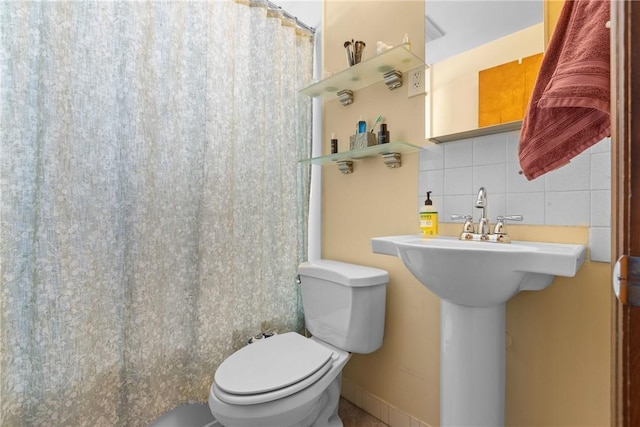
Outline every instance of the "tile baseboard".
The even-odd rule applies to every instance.
[[[404,412],[380,398],[366,391],[356,384],[343,377],[341,389],[341,396],[353,404],[391,427],[433,427],[423,421],[419,420]]]

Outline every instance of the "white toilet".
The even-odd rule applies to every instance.
[[[293,332],[273,336],[244,347],[227,358],[217,369],[209,397],[209,406],[216,419],[226,427],[280,427],[343,426],[337,412],[340,394],[341,372],[352,353],[370,353],[382,346],[388,273],[383,270],[329,260],[320,260],[301,264],[298,271],[300,279],[306,327],[313,337],[308,338]]]

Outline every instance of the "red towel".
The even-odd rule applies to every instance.
[[[605,25],[610,19],[610,0],[566,0],[543,60],[522,125],[519,146],[519,157],[521,169],[529,180],[560,167],[589,147],[610,134],[610,31]]]

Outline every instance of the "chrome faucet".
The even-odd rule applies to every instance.
[[[481,216],[478,222],[477,230],[473,223],[472,215],[464,215],[454,214],[450,217],[455,220],[458,219],[465,219],[462,232],[460,235],[460,240],[468,240],[483,241],[503,243],[510,243],[511,240],[507,234],[505,223],[507,220],[516,221],[523,221],[522,215],[502,216],[498,217],[493,233],[491,233],[489,221],[487,217],[487,209],[488,205],[487,192],[485,187],[481,187],[478,192],[475,204],[476,208],[482,209]]]
[[[477,232],[482,235],[486,235],[490,234],[489,220],[486,215],[488,202],[487,201],[487,192],[485,187],[480,187],[477,196],[476,200],[475,207],[482,209],[481,218],[479,219]]]

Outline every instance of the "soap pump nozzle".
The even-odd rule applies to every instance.
[[[427,194],[427,199],[425,201],[425,206],[431,206],[433,203],[431,199],[430,200],[430,196],[432,192],[433,191],[429,191],[425,194]]]

